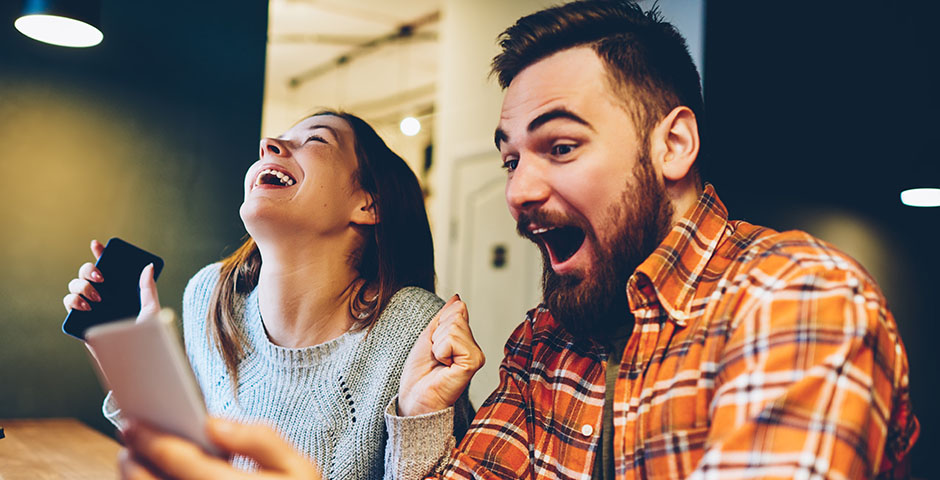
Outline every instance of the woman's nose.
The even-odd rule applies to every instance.
[[[263,158],[266,155],[284,156],[286,154],[286,150],[282,144],[276,139],[268,137],[266,137],[261,140],[259,158]]]

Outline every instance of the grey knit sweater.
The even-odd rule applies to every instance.
[[[246,353],[239,365],[238,396],[233,395],[230,377],[216,347],[209,339],[206,322],[210,296],[219,276],[219,263],[202,268],[191,280],[183,293],[183,325],[185,349],[205,398],[210,414],[242,422],[262,421],[275,427],[299,450],[307,455],[328,479],[379,479],[385,477],[386,410],[397,391],[402,367],[416,339],[444,303],[436,295],[416,287],[407,287],[397,292],[369,331],[348,332],[335,339],[316,346],[301,348],[284,348],[271,343],[265,331],[259,308],[257,289],[247,295],[237,307]],[[473,412],[465,395],[458,404],[454,422],[457,432],[465,431]],[[106,401],[105,414],[118,423],[119,410]],[[234,465],[251,470],[253,464],[245,458],[235,458]],[[390,464],[388,476],[400,478],[410,476],[396,471],[399,465]]]

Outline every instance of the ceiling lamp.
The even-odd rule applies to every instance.
[[[940,207],[940,188],[915,188],[903,191],[900,195],[902,203],[909,206],[918,207]]]
[[[400,123],[400,129],[403,134],[407,136],[414,136],[421,131],[421,124],[419,120],[413,117],[405,117]]]
[[[68,47],[90,47],[98,44],[103,40],[103,35],[100,29],[100,0],[25,0],[22,15],[14,22],[15,28],[25,35],[41,42]]]

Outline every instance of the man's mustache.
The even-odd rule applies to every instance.
[[[531,232],[533,226],[537,226],[541,228],[563,227],[576,227],[580,229],[590,238],[594,238],[592,229],[586,220],[580,216],[570,215],[559,212],[543,210],[540,209],[529,212],[524,212],[520,213],[516,223],[516,230],[519,235],[536,243],[540,243],[538,235]]]

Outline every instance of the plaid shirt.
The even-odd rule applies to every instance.
[[[918,434],[918,425],[910,410],[907,360],[894,321],[876,284],[860,265],[831,246],[802,232],[779,232],[728,219],[726,210],[709,184],[699,200],[629,280],[626,294],[637,323],[626,347],[614,393],[614,450],[616,478],[840,478],[890,477],[906,467],[905,456]],[[498,388],[483,404],[466,436],[442,468],[443,478],[590,479],[599,444],[605,389],[605,353],[597,343],[576,341],[542,306],[531,311],[506,344]]]

